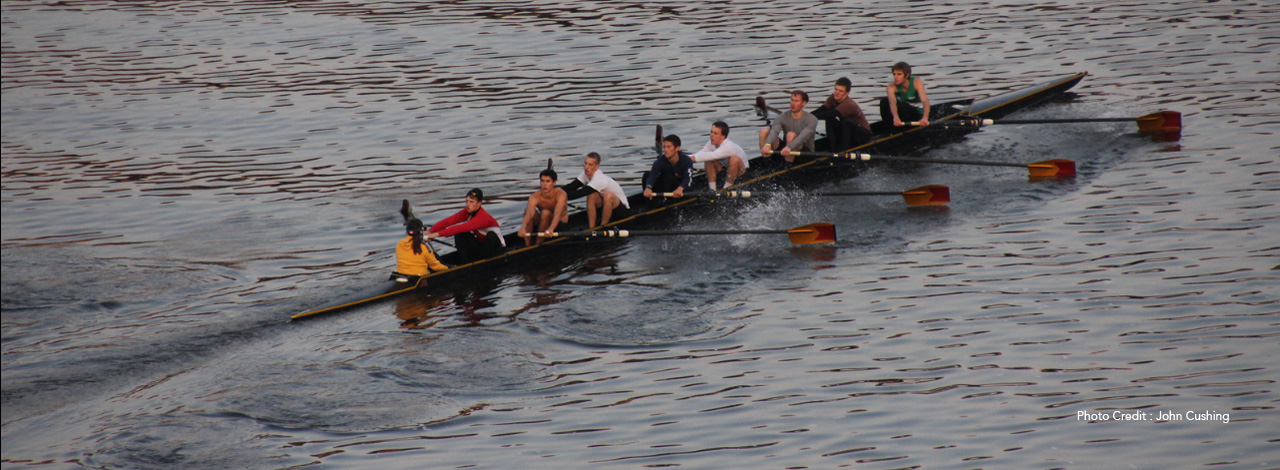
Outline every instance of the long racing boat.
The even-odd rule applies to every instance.
[[[877,136],[872,141],[841,153],[853,156],[860,152],[899,156],[901,160],[909,160],[930,149],[963,139],[981,128],[970,124],[976,119],[1001,119],[1016,112],[1061,96],[1087,75],[1082,72],[1060,77],[1032,86],[983,99],[947,102],[933,108],[941,111],[927,128],[916,127]],[[527,265],[531,262],[553,256],[580,258],[584,251],[602,243],[598,239],[593,241],[564,237],[551,238],[540,244],[525,247],[523,238],[514,231],[504,235],[507,249],[503,254],[460,265],[454,252],[439,255],[441,261],[453,267],[447,270],[428,274],[408,283],[385,280],[386,272],[379,275],[380,279],[366,291],[358,293],[349,300],[336,305],[292,315],[291,319],[301,319],[341,310],[424,289],[447,289],[451,283],[477,276],[494,276],[499,269]],[[788,163],[779,158],[761,156],[750,159],[748,171],[730,190],[788,189],[851,178],[874,162],[840,159],[841,154],[820,154]],[[571,214],[568,222],[561,225],[562,230],[621,229],[634,230],[672,220],[671,215],[697,206],[700,201],[718,196],[710,193],[692,193],[682,198],[659,198],[656,202],[637,193],[628,197],[632,214],[601,227],[587,227],[587,214],[582,211]],[[693,188],[706,188],[705,174],[694,177]]]

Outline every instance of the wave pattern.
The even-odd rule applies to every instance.
[[[5,2],[3,17],[3,330],[5,466],[44,463],[129,468],[363,466],[467,468],[676,467],[823,468],[1204,466],[1255,469],[1273,455],[1280,268],[1277,150],[1280,19],[1266,2],[797,2],[532,2],[336,2]],[[1090,71],[1074,97],[1018,117],[1115,117],[1176,108],[1188,124],[1179,143],[1149,143],[1121,123],[992,127],[930,156],[1020,162],[1064,157],[1078,161],[1078,179],[1031,183],[1007,170],[982,167],[876,168],[833,189],[883,192],[939,182],[953,188],[948,209],[905,210],[893,200],[832,201],[797,195],[673,220],[687,227],[789,226],[827,219],[840,227],[836,246],[796,248],[762,237],[654,240],[583,247],[582,256],[447,292],[411,296],[307,323],[286,323],[284,316],[326,304],[383,276],[401,229],[394,210],[407,198],[428,218],[455,211],[466,189],[484,187],[491,211],[510,227],[548,158],[571,177],[588,151],[605,154],[604,169],[630,189],[651,160],[655,124],[697,147],[715,119],[730,122],[733,139],[751,149],[759,125],[749,106],[759,94],[779,108],[793,88],[823,98],[835,77],[850,76],[855,99],[873,116],[892,62],[911,61],[937,100],[991,95],[1073,71]]]

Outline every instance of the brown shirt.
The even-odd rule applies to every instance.
[[[844,119],[852,119],[865,129],[870,130],[870,125],[859,105],[850,97],[846,96],[844,100],[837,102],[833,96],[829,96],[824,103],[823,106],[829,109],[835,109]]]

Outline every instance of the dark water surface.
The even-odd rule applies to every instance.
[[[1269,2],[740,2],[711,4],[591,2],[17,2],[3,2],[3,466],[139,468],[283,468],[303,466],[405,468],[1274,468],[1280,464],[1277,357],[1280,334],[1280,12]],[[996,126],[928,156],[1020,162],[1069,157],[1080,165],[1075,180],[1028,182],[1023,171],[984,167],[879,168],[830,189],[892,192],[926,184],[949,184],[954,202],[947,209],[909,210],[892,198],[823,199],[797,194],[676,221],[681,227],[788,227],[816,221],[835,222],[842,240],[833,246],[792,247],[784,240],[758,236],[631,240],[519,274],[503,273],[469,287],[409,296],[305,322],[287,322],[288,315],[325,306],[384,277],[402,229],[395,209],[407,197],[428,220],[456,211],[466,190],[480,185],[496,200],[486,207],[511,227],[548,157],[571,177],[587,151],[605,154],[604,168],[632,192],[650,160],[654,124],[699,146],[715,119],[737,126],[731,138],[754,149],[752,101],[761,92],[781,109],[793,87],[822,98],[838,75],[854,80],[853,96],[872,113],[894,62],[908,59],[928,82],[935,101],[993,94],[1088,70],[1073,99],[1022,113],[1017,118],[1124,117],[1165,109],[1182,111],[1187,128],[1177,143],[1142,140],[1127,123]]]

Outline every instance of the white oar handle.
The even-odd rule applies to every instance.
[[[585,232],[566,232],[574,235],[581,236],[588,233],[592,236],[603,237],[618,237],[618,238],[631,236],[628,230],[611,229],[613,230],[604,230]],[[561,236],[562,232],[539,232],[532,234],[539,237],[550,238]]]
[[[704,193],[686,193],[682,196],[718,196],[734,198],[748,198],[752,197],[752,191],[747,191],[731,190],[712,194]],[[665,197],[676,197],[675,193],[667,192],[662,193],[657,193],[658,196]]]
[[[970,120],[962,120],[959,122],[963,125],[980,126],[985,126],[994,125],[995,121],[991,119],[972,119]],[[905,124],[912,126],[918,126],[922,124],[918,121],[912,121]]]
[[[991,119],[971,119],[969,120],[961,120],[960,123],[964,125],[970,125],[983,126],[994,125],[995,121]],[[917,126],[921,125],[921,122],[917,121],[912,121],[905,124],[912,126]]]

